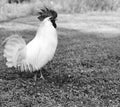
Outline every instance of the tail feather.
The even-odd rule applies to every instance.
[[[5,63],[7,64],[6,65],[9,67],[13,67],[13,65],[14,63],[10,61]]]
[[[12,66],[16,67],[17,61],[16,63],[18,55],[20,50],[24,48],[26,45],[26,44],[23,38],[18,35],[13,35],[7,38],[3,41],[4,49],[3,55],[6,59],[7,60],[6,65],[9,67],[14,67]]]

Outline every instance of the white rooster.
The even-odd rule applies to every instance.
[[[27,44],[26,43],[24,39],[20,36],[16,34],[14,35],[12,35],[4,40],[4,53],[3,55],[6,59],[6,64],[8,68],[13,67],[18,68],[22,71],[27,71],[34,72],[39,70],[50,61],[53,57],[55,53],[58,41],[57,37],[57,33],[56,28],[57,27],[55,22],[57,17],[57,13],[53,10],[52,9],[44,8],[45,9],[41,9],[41,10],[39,13],[40,16],[38,18],[41,22],[36,34],[34,38]],[[41,74],[41,78],[43,78],[42,72]],[[36,74],[35,76],[34,75],[36,81]]]

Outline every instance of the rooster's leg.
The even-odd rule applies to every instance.
[[[34,75],[34,80],[36,83],[37,79],[37,72],[35,72]]]
[[[40,79],[46,80],[45,79],[40,69],[40,76],[41,74]]]

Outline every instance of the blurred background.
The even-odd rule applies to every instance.
[[[70,14],[77,13],[81,13],[96,12],[120,12],[120,0],[0,0],[0,20],[4,20],[18,17],[30,15],[36,15],[38,11],[39,11],[41,7],[45,6],[50,7],[54,9],[58,12],[61,13]]]

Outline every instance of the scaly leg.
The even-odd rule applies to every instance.
[[[41,74],[40,78],[44,80],[45,80],[45,79],[40,69],[40,76]]]
[[[34,78],[35,83],[37,80],[37,73],[35,71]]]

